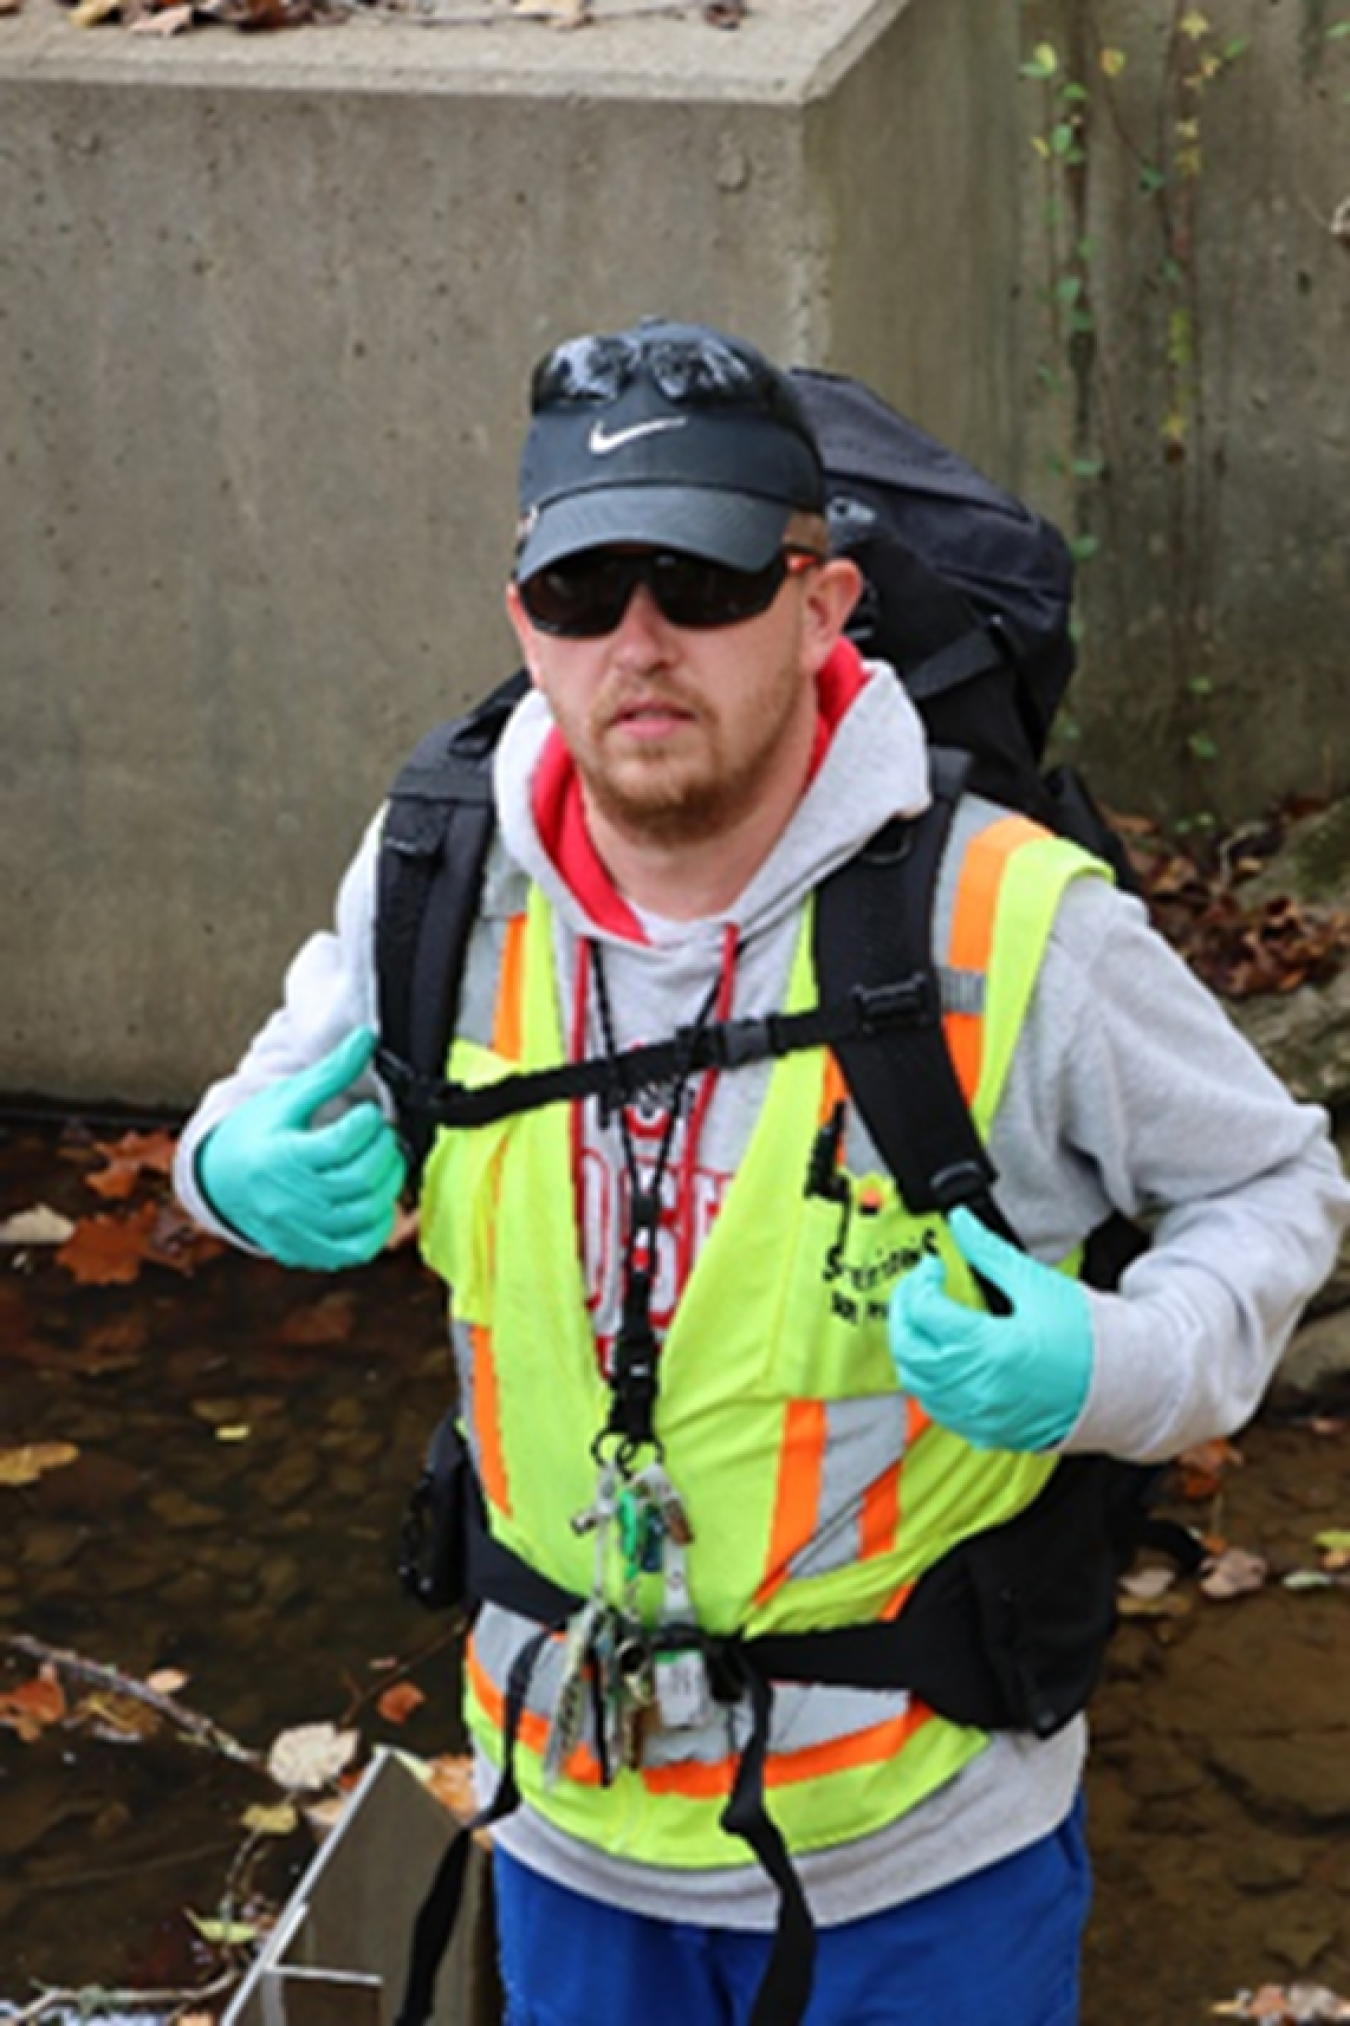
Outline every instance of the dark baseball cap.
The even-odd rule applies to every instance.
[[[826,492],[821,454],[803,406],[789,378],[751,344],[701,325],[649,319],[626,331],[577,337],[557,346],[536,366],[531,385],[532,420],[521,458],[519,527],[515,573],[521,579],[575,552],[618,542],[672,548],[749,571],[763,568],[778,551],[794,512],[825,512]]]

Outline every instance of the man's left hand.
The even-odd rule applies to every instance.
[[[979,1447],[1038,1452],[1063,1442],[1082,1410],[1092,1374],[1093,1340],[1089,1298],[1079,1282],[1044,1265],[995,1234],[969,1210],[960,1207],[950,1215],[949,1229],[967,1263],[1008,1298],[1010,1314],[997,1315],[953,1301],[945,1292],[942,1262],[930,1256],[901,1280],[891,1301],[889,1341],[901,1383],[935,1421]]]

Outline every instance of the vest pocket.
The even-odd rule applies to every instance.
[[[840,1169],[836,1178],[839,1196],[804,1195],[798,1207],[784,1273],[784,1302],[773,1353],[775,1389],[790,1397],[848,1398],[896,1392],[898,1383],[889,1349],[887,1323],[890,1298],[897,1281],[937,1245],[930,1220],[911,1217],[901,1204],[892,1179],[877,1175],[853,1176]]]

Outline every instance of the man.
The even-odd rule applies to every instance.
[[[524,1583],[483,1603],[466,1660],[467,1717],[486,1772],[509,1746],[524,1805],[496,1827],[497,1906],[511,2026],[583,2026],[609,2015],[661,2026],[798,2019],[820,2026],[1071,2026],[1088,1889],[1079,1797],[1084,1724],[954,1720],[896,1679],[755,1663],[830,1628],[922,1625],[921,1578],[1072,1479],[1063,1457],[1164,1458],[1249,1416],[1308,1296],[1329,1270],[1350,1203],[1320,1113],[1294,1104],[1096,863],[971,798],[961,811],[938,894],[937,948],[984,908],[983,1021],[948,1020],[1020,1252],[967,1211],[912,1216],[896,1194],[826,1048],[706,1070],[684,1046],[637,1099],[557,1103],[437,1139],[420,1194],[424,1252],[453,1290],[462,1415],[494,1542]],[[816,892],[886,823],[926,807],[929,768],[919,719],[888,668],[864,665],[844,635],[860,577],[828,547],[821,459],[791,383],[748,345],[696,326],[653,324],[559,346],[536,371],[509,611],[532,683],[499,745],[493,778],[499,833],[471,946],[449,1074],[464,1086],[817,1003],[809,930]],[[291,967],[284,1005],[184,1134],[179,1189],[202,1221],[293,1264],[335,1268],[371,1258],[388,1234],[405,1167],[372,1074],[374,830],[341,887],[335,932],[311,939]],[[1153,1243],[1108,1293],[1061,1271],[1111,1212],[1149,1216]]]

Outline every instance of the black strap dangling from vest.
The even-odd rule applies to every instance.
[[[542,1626],[517,1652],[508,1677],[503,1724],[503,1759],[497,1785],[488,1803],[455,1831],[441,1859],[415,1922],[408,1974],[402,2002],[394,2026],[423,2026],[433,2016],[436,1980],[448,1948],[461,1905],[472,1835],[512,1812],[520,1805],[521,1797],[515,1775],[515,1751],[520,1722],[536,1664],[555,1629],[551,1624]]]
[[[798,2026],[809,2003],[814,1975],[816,1935],[802,1887],[781,1833],[767,1811],[764,1779],[770,1736],[773,1694],[770,1680],[732,1648],[721,1657],[751,1709],[751,1733],[741,1753],[729,1801],[720,1818],[720,1827],[746,1841],[779,1892],[779,1914],[770,1956],[750,2017],[750,2026]]]

